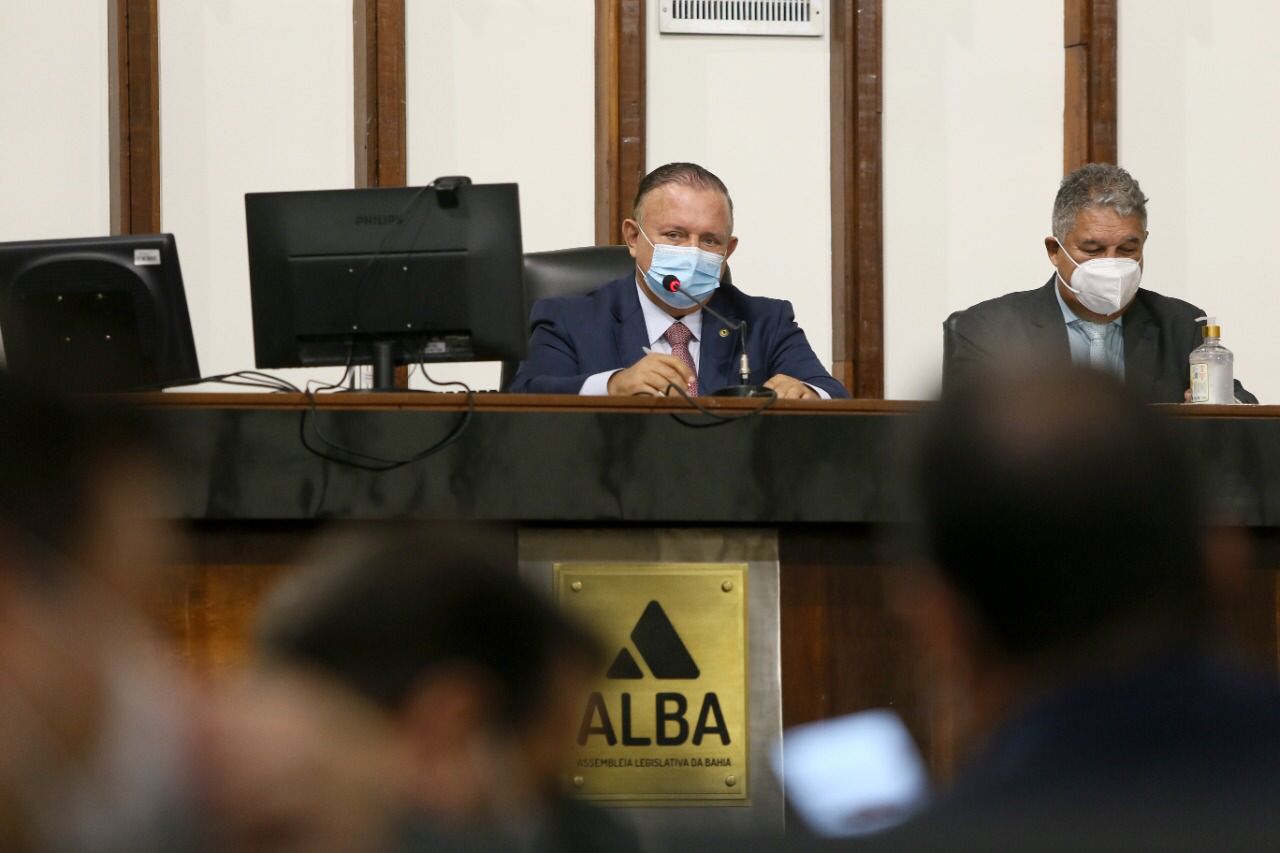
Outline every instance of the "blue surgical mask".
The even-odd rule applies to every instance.
[[[698,302],[705,301],[719,286],[720,271],[725,259],[722,255],[691,246],[678,246],[666,244],[654,244],[640,227],[640,232],[654,249],[649,269],[642,274],[648,288],[664,302],[674,308],[681,309],[692,307]],[[679,282],[678,289],[672,290],[668,280],[669,275]]]

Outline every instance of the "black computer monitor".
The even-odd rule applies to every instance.
[[[8,372],[33,385],[68,392],[108,392],[160,387],[194,381],[200,374],[175,241],[171,234],[156,234],[0,243],[0,329]]]
[[[425,187],[246,194],[246,210],[256,365],[261,368],[331,365],[374,364],[374,389],[392,388],[392,366],[407,363],[518,359],[524,357],[528,317],[522,280],[522,246],[517,185],[509,184],[479,185],[462,178],[440,179]]]

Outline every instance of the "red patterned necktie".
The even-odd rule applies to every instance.
[[[691,330],[681,322],[677,321],[669,327],[664,336],[671,346],[672,354],[683,361],[693,373],[694,377],[688,384],[688,393],[693,396],[698,396],[697,368],[691,356],[688,345],[693,336]]]

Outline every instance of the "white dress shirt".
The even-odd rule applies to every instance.
[[[649,348],[654,352],[670,355],[673,351],[665,336],[668,329],[676,322],[681,322],[690,330],[692,337],[688,344],[689,354],[695,365],[699,365],[701,331],[703,312],[700,308],[680,318],[674,318],[652,301],[637,282],[637,293],[645,322]],[[580,395],[607,395],[609,379],[624,367],[591,375],[584,382],[580,390]],[[830,399],[830,395],[822,389],[810,386],[822,399]],[[637,362],[645,353],[636,353]]]

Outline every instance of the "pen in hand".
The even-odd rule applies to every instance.
[[[647,346],[641,347],[643,355],[664,354],[658,352]],[[692,388],[691,384],[686,386],[686,390],[691,392]]]

